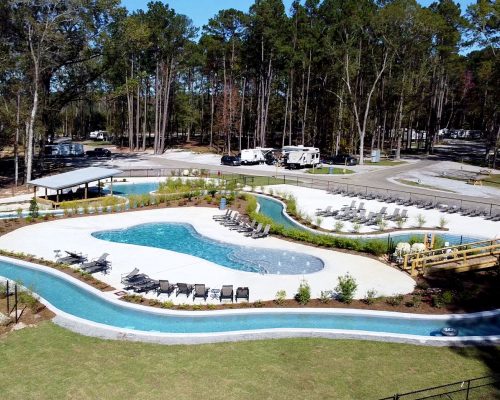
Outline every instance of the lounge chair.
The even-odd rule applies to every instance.
[[[227,209],[225,214],[220,215],[214,215],[212,218],[215,220],[220,220],[228,218],[231,215],[232,211],[231,209]]]
[[[257,228],[250,232],[248,232],[244,235],[246,236],[250,236],[249,237],[254,235],[255,234],[260,233],[262,229],[262,223],[259,223],[257,226]]]
[[[195,284],[194,287],[193,300],[197,298],[203,298],[206,302],[206,300],[208,296],[209,288],[204,285],[206,284]]]
[[[144,282],[140,284],[134,284],[130,286],[130,290],[131,289],[135,292],[144,292],[155,291],[158,289],[159,285],[159,281],[149,278]]]
[[[271,227],[268,223],[268,226],[267,224],[262,232],[253,233],[252,238],[256,239],[259,238],[267,237],[269,234],[269,232]]]
[[[106,260],[109,255],[108,253],[103,253],[100,257],[89,262],[83,263],[80,269],[84,270],[92,268],[98,266],[110,266],[110,262]]]
[[[382,207],[378,214],[384,216],[387,214],[387,208],[389,207]]]
[[[103,274],[107,274],[111,268],[110,264],[109,264],[103,263],[105,264],[97,264],[85,267],[80,268],[80,269],[89,274],[97,273],[98,272],[102,272]]]
[[[180,294],[185,294],[188,298],[191,293],[192,293],[193,289],[193,285],[188,284],[184,283],[177,283],[176,296],[176,297]]]
[[[171,293],[175,290],[176,286],[176,285],[169,283],[169,281],[167,280],[159,280],[159,285],[157,289],[157,294],[158,296],[163,293],[166,293],[170,298]]]
[[[322,210],[320,209],[316,211],[315,215],[318,216],[324,216],[326,214],[330,213],[332,209],[332,206],[327,206],[326,209]]]
[[[405,220],[408,219],[408,210],[404,209],[403,211],[402,209],[401,216],[400,214],[399,219]]]
[[[394,209],[393,214],[386,216],[386,220],[394,221],[398,219],[399,218],[400,208],[395,208],[395,211]]]
[[[219,298],[220,302],[225,299],[230,299],[232,303],[233,301],[234,303],[234,293],[233,286],[231,285],[223,285],[220,292]]]
[[[87,257],[79,253],[68,251],[64,252],[68,254],[67,256],[58,258],[57,261],[58,263],[71,265],[75,264],[79,264],[84,262],[87,261]]]
[[[222,223],[223,226],[230,227],[237,227],[243,222],[243,218],[240,213],[232,220],[228,221]]]
[[[245,300],[249,301],[249,288],[247,287],[238,287],[236,291],[235,297],[235,301],[238,302],[238,299],[247,299]]]
[[[365,224],[372,220],[375,215],[375,213],[370,211],[368,215],[364,217],[359,219],[357,222],[361,224]]]
[[[134,268],[132,271],[126,274],[121,277],[121,282],[122,284],[128,282],[136,277],[139,273],[139,269],[138,268]]]
[[[363,210],[359,210],[361,211],[350,220],[357,222],[364,219],[366,215],[366,211],[364,208]]]
[[[253,220],[251,224],[246,224],[243,226],[241,226],[236,230],[241,233],[247,232],[251,232],[255,229],[257,225],[257,221],[255,220]]]
[[[233,213],[231,218],[219,221],[220,224],[224,226],[229,226],[227,225],[233,224],[239,220],[239,218],[241,218],[240,214],[238,212],[234,212],[236,213]]]

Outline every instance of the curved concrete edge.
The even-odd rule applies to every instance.
[[[285,203],[281,200],[269,196],[264,194],[248,192],[258,197],[263,197],[276,202],[280,203],[283,207],[282,214],[289,222],[300,228],[312,233],[317,234],[322,234],[341,238],[354,239],[387,239],[387,236],[391,234],[391,233],[396,234],[423,235],[429,231],[427,230],[414,230],[416,229],[389,232],[385,233],[373,234],[354,235],[348,234],[339,234],[332,232],[328,232],[315,230],[311,228],[301,224],[292,218],[287,212],[287,207]],[[447,230],[433,229],[431,233],[442,233],[444,234],[449,233]]]
[[[439,337],[364,331],[330,329],[284,328],[238,331],[198,333],[167,333],[142,331],[116,327],[95,322],[78,317],[60,310],[42,297],[38,295],[39,301],[56,314],[53,320],[56,324],[67,329],[80,334],[104,339],[136,341],[161,344],[198,344],[301,337],[339,339],[369,340],[420,345],[437,346],[500,345],[500,335],[459,337]],[[102,292],[64,273],[48,267],[28,262],[0,256],[0,261],[6,262],[45,272],[63,279],[95,295],[105,301],[113,303],[121,307],[139,311],[166,315],[200,317],[234,314],[245,315],[264,313],[297,313],[365,315],[413,319],[432,319],[447,320],[494,316],[500,314],[500,310],[489,311],[460,315],[414,315],[406,313],[348,309],[252,309],[205,311],[186,311],[166,310],[129,303],[107,296]]]

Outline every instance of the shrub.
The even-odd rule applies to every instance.
[[[392,306],[397,306],[401,305],[402,301],[403,301],[404,297],[403,295],[394,295],[396,296],[389,297],[386,299],[386,303]]]
[[[29,213],[29,217],[32,219],[38,218],[39,214],[39,208],[35,197],[34,197],[30,200]]]
[[[439,221],[439,227],[442,229],[444,229],[448,223],[448,221],[445,217],[441,217]]]
[[[407,307],[411,307],[416,308],[420,307],[420,306],[422,302],[422,297],[419,295],[413,295],[411,299],[412,300],[407,301],[406,304]]]
[[[395,222],[397,227],[399,228],[397,229],[402,229],[404,226],[406,222],[406,220],[404,218],[398,217]]]
[[[367,252],[372,254],[376,256],[380,256],[387,253],[388,249],[387,248],[387,243],[385,240],[377,239],[373,239],[375,240],[370,240],[365,243],[364,250]]]
[[[22,212],[23,212],[22,208],[18,208],[16,211],[18,219],[19,218],[23,217],[22,216]]]
[[[453,292],[449,291],[446,291],[442,293],[440,297],[441,298],[441,302],[445,305],[449,305],[449,304],[453,303],[454,297],[454,296]]]
[[[364,298],[364,302],[369,305],[373,304],[375,301],[377,293],[376,290],[372,289],[367,291],[365,296]]]
[[[6,284],[0,283],[0,299],[2,299],[6,297],[6,295],[7,289]]]
[[[426,281],[420,281],[422,282],[418,282],[416,286],[416,289],[425,290],[429,289],[430,286],[429,285]]]
[[[284,302],[286,298],[286,291],[284,290],[278,290],[275,297],[275,301],[278,305],[282,305]]]
[[[38,310],[38,301],[31,291],[22,291],[18,294],[18,298],[19,302],[25,305],[35,314]]]
[[[377,226],[380,231],[384,231],[387,227],[388,225],[387,221],[382,218],[379,218],[377,221]]]
[[[336,223],[335,221],[334,227],[334,231],[338,233],[341,232],[344,227],[344,223],[341,221],[337,221]]]
[[[338,277],[338,285],[334,288],[337,293],[338,300],[348,304],[352,302],[358,286],[356,281],[348,272],[346,275]]]
[[[305,305],[310,301],[311,295],[311,291],[310,286],[307,281],[303,279],[300,284],[296,295],[295,298],[301,305]]]
[[[426,221],[426,219],[422,214],[418,214],[416,218],[417,227],[420,228],[421,228],[425,225]]]
[[[352,231],[355,233],[359,233],[361,229],[362,225],[358,222],[354,222],[352,225]]]
[[[431,298],[431,303],[433,307],[438,308],[442,308],[444,304],[443,303],[441,299],[441,296],[437,295],[433,295]]]
[[[263,304],[262,300],[258,300],[254,302],[253,305],[256,308],[262,308],[264,306],[264,302]]]
[[[315,223],[318,228],[321,227],[322,221],[323,223],[323,219],[322,217],[318,217],[315,219]]]
[[[329,302],[331,300],[332,296],[332,292],[330,291],[321,291],[320,294],[320,299],[319,297],[320,302],[325,304]]]

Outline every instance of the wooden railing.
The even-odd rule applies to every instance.
[[[459,272],[489,267],[494,266],[500,256],[500,239],[489,240],[442,248],[423,252],[406,254],[403,259],[402,268],[407,271],[413,276],[420,274],[424,274],[431,269],[435,271],[448,269],[452,269]]]

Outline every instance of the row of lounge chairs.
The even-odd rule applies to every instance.
[[[170,295],[174,293],[177,298],[181,294],[187,297],[193,296],[193,300],[197,298],[202,298],[206,301],[209,294],[210,288],[203,284],[172,283],[167,280],[155,280],[148,277],[147,275],[139,273],[139,270],[136,268],[121,278],[121,282],[126,290],[131,290],[137,293],[155,291],[157,295],[164,294]],[[221,303],[224,300],[238,301],[238,299],[244,299],[249,300],[249,291],[248,287],[238,287],[235,294],[232,285],[223,285],[217,295]]]
[[[338,210],[333,210],[333,206],[329,206],[324,210],[316,210],[316,216],[327,217],[333,217],[338,220],[355,222],[367,225],[375,225],[382,219],[388,221],[397,221],[401,219],[406,220],[408,217],[408,211],[404,210],[400,211],[400,208],[395,208],[392,214],[387,214],[387,207],[382,207],[379,212],[367,212],[364,202],[361,202],[356,208],[356,201],[352,201],[350,206],[345,206]]]
[[[386,203],[404,206],[412,206],[423,209],[430,210],[434,209],[445,213],[454,214],[458,214],[471,217],[482,217],[486,220],[495,221],[500,221],[500,212],[492,213],[488,210],[477,208],[460,207],[455,205],[448,205],[437,202],[415,198],[402,198],[388,194],[372,193],[349,191],[338,188],[329,192],[329,193],[349,197],[355,197],[367,200],[375,200]]]
[[[57,257],[57,262],[62,264],[75,265],[79,264],[78,268],[83,271],[87,273],[91,274],[99,272],[106,274],[111,270],[111,262],[106,258],[110,255],[107,253],[103,253],[101,256],[90,261],[88,261],[88,257],[83,255],[82,253],[73,252],[69,251],[64,252],[68,255],[60,257]],[[55,250],[56,254],[60,254],[60,250]]]
[[[258,223],[254,220],[250,222],[240,214],[238,212],[228,209],[224,215],[216,215],[212,218],[217,221],[222,225],[227,227],[231,230],[236,230],[236,231],[244,234],[245,236],[250,237],[255,239],[267,237],[269,234],[271,226],[269,224],[264,227],[262,223]]]

